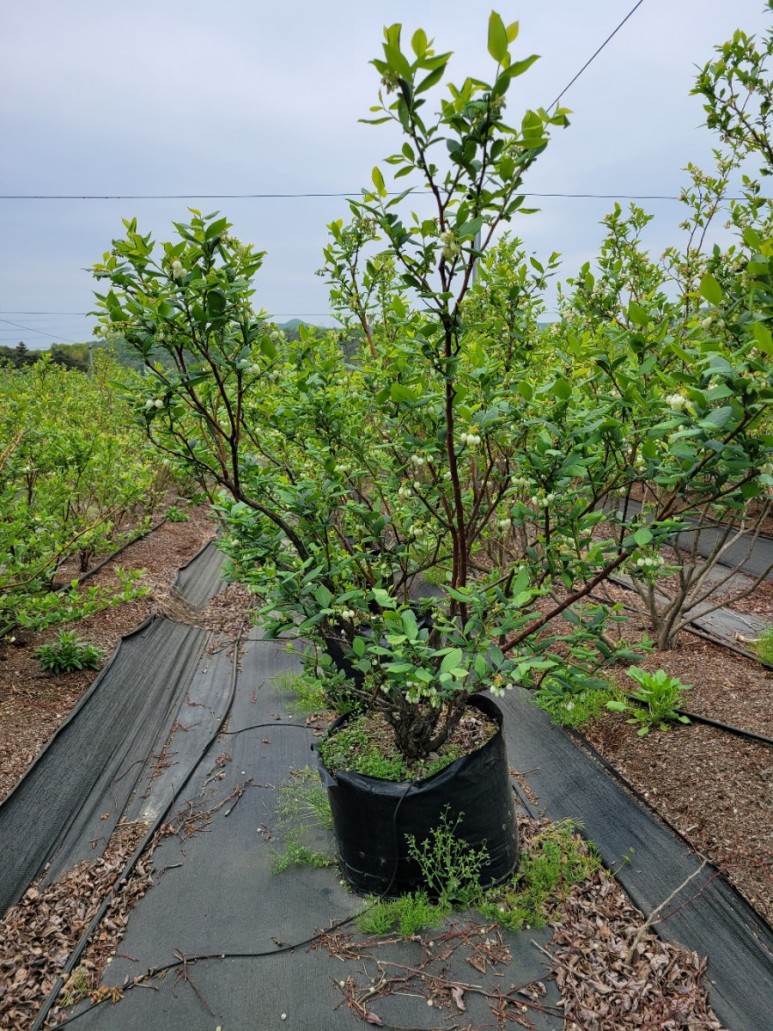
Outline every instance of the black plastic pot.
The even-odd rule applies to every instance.
[[[513,799],[502,729],[503,716],[497,704],[484,696],[473,696],[468,703],[498,722],[498,731],[481,749],[459,759],[435,775],[416,782],[392,782],[346,771],[332,775],[319,763],[321,779],[328,792],[341,869],[347,882],[357,891],[380,896],[393,897],[423,886],[419,865],[408,855],[406,835],[413,835],[420,844],[439,823],[446,809],[451,820],[461,819],[455,833],[475,849],[486,848],[489,857],[481,871],[481,885],[489,885],[507,879],[517,866],[519,850]],[[347,716],[332,725],[333,732]]]

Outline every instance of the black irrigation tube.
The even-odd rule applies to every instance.
[[[398,813],[412,785],[409,781],[395,808],[392,819],[392,827],[394,838],[395,864],[390,882],[379,897],[374,898],[362,911],[337,921],[325,930],[316,932],[304,940],[262,951],[237,953],[221,952],[186,956],[149,969],[123,988],[129,989],[174,969],[192,964],[217,960],[259,959],[288,953],[312,944],[329,934],[347,925],[387,897],[398,871],[399,857],[397,822]],[[115,890],[132,870],[150,840],[169,812],[197,768],[195,765],[191,770],[167,808],[148,832],[129,863],[111,889],[110,896],[106,897],[68,960],[63,973],[68,974],[74,967],[115,894]],[[30,1031],[39,1031],[64,984],[64,979],[61,974]],[[281,726],[306,730],[311,729],[305,724],[293,724],[274,721],[250,726],[234,731],[223,731],[223,736],[236,735],[250,730]],[[91,1004],[56,1025],[52,1031],[57,1031],[73,1023],[102,1004],[106,999]],[[207,747],[221,733],[221,729],[230,714],[238,672],[235,662],[228,708]]]

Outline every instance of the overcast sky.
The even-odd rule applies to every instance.
[[[383,25],[402,22],[406,44],[415,27],[423,26],[439,50],[452,50],[451,80],[491,73],[486,49],[487,18],[492,5],[471,0],[271,0],[123,0],[6,0],[0,8],[0,195],[87,195],[192,194],[201,200],[0,200],[0,343],[45,347],[54,341],[86,340],[95,321],[82,315],[92,307],[94,282],[88,270],[122,231],[121,217],[137,216],[140,228],[161,240],[172,237],[171,220],[185,220],[188,205],[228,215],[236,235],[269,253],[257,283],[256,302],[281,321],[297,316],[326,323],[327,289],[314,272],[320,265],[327,223],[348,213],[344,198],[204,199],[203,194],[358,192],[396,141],[391,129],[358,124],[376,98],[378,75],[368,62],[379,54]],[[688,96],[696,70],[737,27],[760,34],[768,27],[761,0],[646,0],[562,99],[574,113],[529,174],[525,189],[541,193],[676,194],[687,179],[682,170],[689,161],[710,168],[713,137],[704,127],[700,99]],[[521,20],[515,55],[541,54],[541,59],[511,90],[507,114],[517,121],[523,108],[549,104],[634,5],[635,0],[535,0],[493,5],[507,22]],[[567,276],[595,254],[603,234],[599,221],[614,203],[608,200],[543,199],[540,214],[520,218],[512,227],[538,255],[560,250]],[[679,238],[680,205],[667,201],[643,202],[656,216],[647,238],[654,253]]]

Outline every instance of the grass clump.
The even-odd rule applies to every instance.
[[[773,625],[761,633],[760,637],[755,646],[755,650],[762,661],[769,664],[773,664]]]
[[[449,913],[449,908],[431,900],[425,891],[417,891],[392,900],[378,901],[359,915],[357,920],[360,930],[367,934],[380,935],[387,934],[395,930],[400,934],[407,937],[412,936],[422,929],[438,927]]]
[[[311,673],[307,671],[299,674],[288,672],[282,672],[275,677],[273,683],[281,693],[288,695],[287,708],[295,716],[307,716],[327,709],[329,704],[322,682]]]
[[[95,646],[79,640],[74,632],[61,630],[55,643],[40,647],[34,654],[43,671],[52,674],[60,674],[89,669],[98,669],[103,661],[104,655],[103,651]]]
[[[549,677],[540,689],[536,691],[533,697],[538,706],[548,713],[553,724],[578,729],[586,726],[599,716],[608,706],[608,702],[621,700],[622,696],[621,692],[606,682],[600,682],[598,686],[574,689]]]
[[[281,873],[292,867],[305,866],[316,868],[331,866],[335,861],[331,855],[315,847],[322,836],[332,828],[332,818],[326,792],[313,769],[307,767],[296,771],[291,771],[291,781],[278,789],[278,801],[276,809],[276,836],[283,841],[283,847],[276,855],[272,868],[274,873]]]
[[[518,871],[508,883],[488,890],[477,907],[485,918],[495,920],[510,931],[543,927],[547,923],[553,910],[574,885],[586,880],[601,864],[594,846],[583,843],[571,822],[562,821],[551,825],[535,836],[528,850],[522,856]]]

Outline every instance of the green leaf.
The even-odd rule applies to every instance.
[[[443,658],[440,668],[441,673],[451,672],[457,668],[463,659],[463,651],[459,648],[452,648]]]
[[[445,63],[430,72],[415,88],[415,95],[426,91],[436,84],[443,76],[445,69]]]
[[[529,584],[529,568],[525,567],[521,567],[513,582],[511,594],[516,597],[525,591]]]
[[[489,18],[488,35],[488,51],[492,58],[500,64],[506,61],[508,54],[508,33],[500,15],[492,10]]]
[[[507,76],[511,79],[523,74],[539,59],[539,55],[535,54],[520,61],[514,62],[507,70]]]
[[[207,296],[207,312],[210,319],[217,320],[222,318],[226,307],[226,299],[224,294],[218,290],[211,290]]]
[[[571,397],[572,391],[571,386],[567,380],[563,379],[559,379],[554,382],[552,389],[553,394],[560,400],[565,401]]]
[[[701,420],[700,425],[703,427],[707,425],[712,428],[721,428],[725,426],[729,420],[733,412],[732,406],[724,406],[720,408],[712,410],[706,418]]]
[[[361,637],[355,637],[352,643],[352,649],[357,657],[361,658],[365,655],[366,647],[365,639]]]
[[[333,600],[333,594],[324,585],[320,585],[314,593],[314,597],[318,604],[323,608],[329,608]]]
[[[418,635],[418,626],[415,614],[412,610],[407,609],[402,612],[402,621],[406,636],[410,641],[415,641]]]
[[[412,663],[401,662],[399,663],[387,663],[385,666],[386,670],[392,673],[401,674],[411,672],[414,668]]]
[[[418,58],[422,58],[426,52],[428,44],[426,33],[423,29],[419,28],[414,33],[411,40],[411,45],[414,52]]]
[[[710,273],[706,273],[702,279],[699,287],[699,291],[702,296],[712,304],[716,306],[722,303],[723,296],[723,292],[720,285],[714,276]]]
[[[641,547],[645,546],[653,540],[653,535],[649,529],[642,527],[635,532],[634,539],[637,545]]]
[[[762,322],[754,322],[752,329],[752,333],[759,349],[768,354],[773,356],[773,336],[768,328]]]
[[[373,597],[377,604],[382,608],[392,609],[395,608],[396,604],[395,600],[390,596],[389,592],[381,588],[373,588]]]
[[[372,171],[372,181],[378,192],[381,197],[387,196],[383,176],[379,168],[375,166]]]
[[[631,301],[628,308],[628,316],[631,322],[641,327],[647,327],[649,320],[649,315],[647,311],[635,302]]]
[[[460,239],[471,239],[475,237],[480,230],[484,222],[483,218],[477,217],[464,223],[456,229],[456,236]]]
[[[403,385],[399,383],[393,382],[390,387],[390,396],[393,401],[399,402],[416,400],[415,391],[411,388]]]
[[[268,337],[266,336],[260,339],[260,349],[263,354],[271,360],[275,359],[277,351],[274,342]]]

